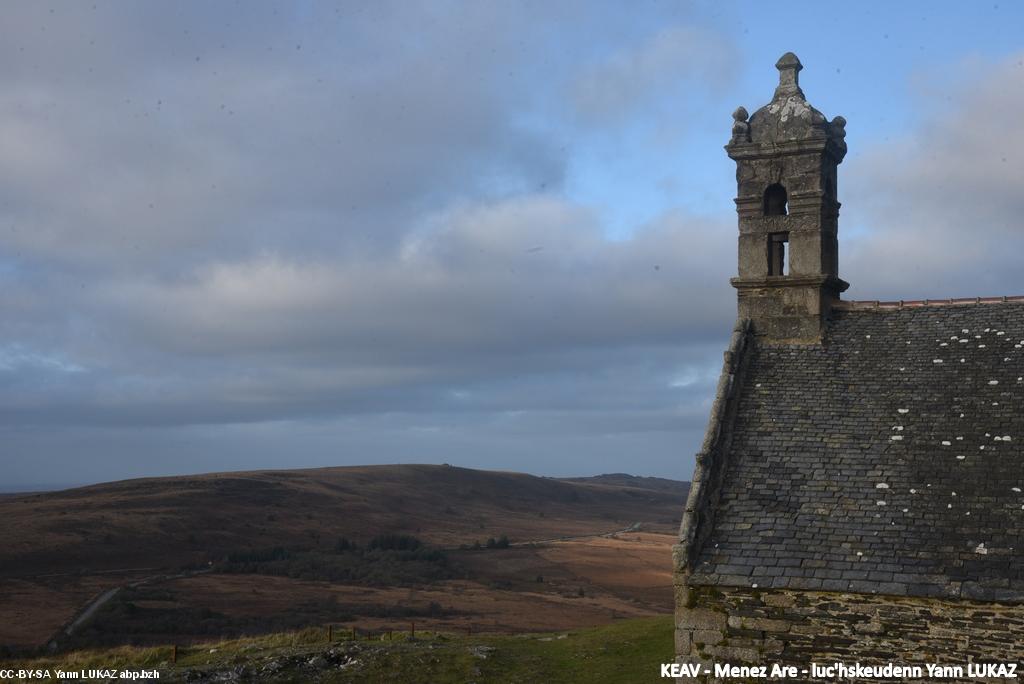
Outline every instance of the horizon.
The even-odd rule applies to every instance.
[[[159,475],[90,482],[84,482],[65,484],[43,483],[28,483],[13,489],[0,489],[0,495],[40,494],[114,483],[151,479],[162,479],[253,473],[288,471],[302,471],[343,468],[418,466],[447,467],[472,470],[483,472],[519,474],[546,479],[570,480],[577,479],[591,479],[603,477],[620,476],[641,479],[659,479],[689,484],[690,480],[676,480],[669,478],[660,478],[656,476],[639,476],[624,472],[606,472],[589,475],[573,475],[562,477],[554,477],[519,471],[497,469],[471,468],[444,463],[405,463],[399,464],[380,463],[378,464],[349,464],[337,466],[319,466],[311,468],[267,468],[256,470],[218,471],[186,473],[175,475]]]
[[[806,100],[828,117],[845,116],[849,154],[839,169],[840,276],[851,283],[847,300],[882,300],[1023,295],[1024,145],[1006,114],[1024,107],[1023,7],[920,2],[823,15],[817,4],[798,3],[783,16],[762,4],[648,4],[641,8],[567,1],[559,3],[248,4],[243,12],[203,3],[59,5],[24,3],[7,8],[0,48],[0,227],[0,490],[19,493],[46,482],[63,487],[146,477],[417,462],[571,478],[618,472],[686,481],[691,477],[736,309],[735,167],[724,151],[736,106],[753,112],[772,98],[779,55],[797,53]]]

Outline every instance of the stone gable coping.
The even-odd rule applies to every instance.
[[[696,456],[696,464],[679,532],[679,543],[672,549],[677,572],[685,573],[695,557],[702,537],[710,531],[713,511],[724,470],[722,460],[727,452],[724,448],[734,414],[735,400],[745,352],[749,342],[751,325],[749,320],[741,319],[735,324],[728,349],[724,354],[723,365],[701,449]]]

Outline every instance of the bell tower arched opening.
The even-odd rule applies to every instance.
[[[763,216],[784,216],[788,214],[788,195],[785,187],[778,183],[775,183],[767,187],[764,194],[763,201]]]

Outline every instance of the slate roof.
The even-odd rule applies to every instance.
[[[698,551],[689,583],[967,598],[1024,602],[1024,300],[1009,303],[865,308],[852,306],[833,311],[823,346],[748,346],[722,489],[710,535]]]

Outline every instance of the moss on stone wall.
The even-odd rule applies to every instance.
[[[697,586],[689,588],[691,606],[677,609],[676,650],[678,663],[780,664],[808,667],[811,662],[920,665],[933,664],[965,665],[969,662],[1024,662],[1024,607],[1015,605],[842,593],[744,589]],[[717,681],[711,677],[694,681]]]

